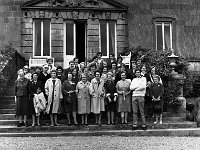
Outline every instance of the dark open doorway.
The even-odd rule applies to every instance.
[[[85,62],[86,60],[86,41],[85,43],[86,37],[86,23],[84,22],[76,22],[76,57],[80,58],[79,59],[79,62]]]

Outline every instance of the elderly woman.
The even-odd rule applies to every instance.
[[[151,83],[154,83],[154,78],[155,76],[159,76],[160,80],[159,78],[159,83],[163,84],[162,81],[162,80],[159,75],[156,74],[156,67],[154,66],[151,67],[150,77]]]
[[[100,78],[101,76],[101,72],[98,70],[94,72],[95,77],[96,78],[92,79],[90,86],[90,93],[92,97],[91,100],[91,112],[95,114],[95,118],[96,122],[95,124],[99,124],[97,125],[101,126],[101,112],[104,111],[105,111],[104,98],[104,81]]]
[[[19,122],[18,127],[20,127],[24,125],[27,127],[28,126],[27,123],[27,115],[29,115],[29,85],[28,87],[29,83],[29,79],[25,78],[24,73],[24,72],[21,68],[18,72],[19,80],[18,78],[15,82],[15,94],[16,110],[16,116],[18,116]],[[22,120],[24,117],[24,123],[23,125]]]
[[[116,86],[118,95],[118,112],[122,113],[121,114],[122,124],[126,124],[128,123],[127,120],[128,112],[131,112],[131,96],[130,92],[131,94],[130,87],[131,83],[130,79],[126,79],[126,72],[122,71],[121,74],[121,80],[117,82]]]
[[[69,127],[71,125],[70,118],[70,113],[72,112],[73,117],[74,121],[74,124],[77,125],[78,125],[76,118],[77,110],[77,105],[76,88],[76,84],[72,79],[72,73],[68,72],[68,80],[67,80],[63,83],[62,90],[64,98],[64,113],[68,114],[67,115],[68,123]]]
[[[158,75],[156,76],[154,76],[154,83],[151,85],[150,90],[150,94],[152,98],[153,104],[153,108],[156,119],[156,122],[155,120],[154,124],[158,123],[158,117],[159,119],[159,123],[162,124],[162,119],[163,105],[163,101],[162,97],[164,92],[164,88],[162,84],[159,82],[160,78]]]
[[[112,72],[108,72],[107,75],[107,80],[104,84],[106,97],[106,108],[108,120],[107,124],[109,125],[111,124],[109,123],[114,124],[114,112],[116,112],[116,106],[117,94],[118,96],[116,89],[114,81],[112,79],[112,74],[113,76]]]
[[[81,81],[79,81],[76,87],[76,89],[78,100],[78,114],[82,115],[81,116],[81,119],[82,121],[81,125],[88,125],[87,118],[87,117],[90,112],[90,99],[89,90],[90,82],[88,82],[85,74],[81,74]]]
[[[55,124],[55,126],[59,126],[58,122],[57,121],[57,115],[60,104],[60,102],[63,97],[61,87],[62,89],[62,85],[60,80],[56,77],[56,72],[57,74],[56,70],[52,69],[51,72],[51,78],[46,81],[45,86],[45,90],[46,94],[48,97],[48,104],[46,110],[47,114],[50,114],[51,126],[52,128]]]
[[[34,102],[34,95],[37,94],[38,87],[39,88],[43,90],[42,92],[44,92],[43,87],[43,83],[40,81],[38,81],[38,73],[36,72],[35,71],[32,75],[32,82],[31,80],[29,84],[30,100],[30,109],[32,117],[32,127],[36,126],[35,125],[35,117],[36,113],[35,112],[34,105],[33,100]],[[39,120],[39,116],[37,116],[37,125],[40,126]]]

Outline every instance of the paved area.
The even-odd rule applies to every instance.
[[[104,136],[100,137],[27,137],[23,138],[19,137],[4,138],[0,138],[0,149],[3,150],[59,150],[130,150],[185,150],[199,150],[200,148],[200,138],[198,137],[115,137]]]

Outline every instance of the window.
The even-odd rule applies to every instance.
[[[101,21],[100,24],[100,51],[101,51],[104,58],[108,58],[109,56],[109,54],[116,54],[116,48],[117,50],[116,45],[117,45],[116,42],[116,23],[113,21],[105,22],[107,21]]]
[[[172,23],[170,22],[156,22],[156,48],[158,50],[165,50],[172,49]]]
[[[33,56],[38,57],[42,57],[49,56],[51,55],[50,48],[51,48],[50,43],[50,20],[41,20],[37,19],[39,20],[34,20],[34,26],[33,33],[34,31],[33,36],[34,37],[33,44]]]

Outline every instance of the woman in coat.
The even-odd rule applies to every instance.
[[[56,70],[52,69],[54,70],[51,70],[51,78],[46,81],[45,86],[45,90],[46,94],[48,97],[48,104],[46,110],[47,114],[50,114],[51,126],[53,127],[54,125],[57,126],[59,125],[57,121],[57,115],[61,100],[63,98],[62,94],[61,85],[62,87],[61,81],[57,78],[56,77]]]
[[[131,94],[130,87],[131,83],[130,79],[126,79],[126,72],[122,71],[121,74],[121,80],[117,82],[116,89],[117,87],[118,99],[118,112],[122,113],[121,114],[122,122],[120,123],[125,124],[123,123],[127,124],[128,123],[127,120],[128,112],[131,112],[131,96],[130,92]]]
[[[101,78],[100,80],[101,74],[102,73],[98,70],[94,72],[95,78],[91,80],[90,89],[90,93],[92,97],[91,100],[91,112],[95,114],[95,118],[96,122],[95,124],[101,125],[101,112],[104,111],[105,111],[104,98],[104,82]]]
[[[68,76],[67,80],[63,83],[62,87],[62,91],[64,98],[64,113],[68,114],[67,115],[68,123],[69,127],[71,125],[70,118],[70,113],[72,112],[73,117],[74,121],[75,126],[76,125],[78,124],[76,119],[77,109],[77,105],[76,88],[76,84],[73,80],[72,82],[72,73],[70,72],[69,71],[67,76]]]
[[[78,100],[78,114],[82,115],[81,116],[82,123],[80,124],[84,125],[84,119],[85,121],[85,125],[88,125],[87,121],[87,117],[90,112],[90,99],[89,90],[90,82],[88,82],[85,74],[81,74],[81,81],[79,81],[76,87],[76,89]]]
[[[108,123],[106,124],[110,125],[111,124],[109,123],[114,124],[114,112],[116,112],[116,106],[117,94],[118,96],[116,89],[114,81],[113,82],[112,77],[113,73],[112,72],[108,72],[107,75],[107,81],[104,83],[106,98],[105,97],[106,102],[106,108],[108,120]]]
[[[29,89],[28,87],[29,83],[29,79],[25,78],[24,72],[21,68],[18,72],[18,74],[19,78],[15,81],[15,94],[16,110],[16,116],[18,116],[19,122],[18,127],[20,127],[24,125],[27,127],[28,126],[27,123],[27,115],[29,115]],[[24,118],[24,123],[22,123],[22,119]]]
[[[162,120],[163,106],[163,97],[164,89],[163,85],[158,81],[160,81],[160,77],[157,75],[158,76],[154,76],[154,83],[151,85],[150,90],[150,94],[152,98],[153,104],[153,110],[156,118],[156,122],[155,120],[154,124],[158,123],[158,117],[159,119],[159,123],[162,124]]]
[[[34,97],[34,94],[37,94],[37,90],[39,87],[42,91],[43,92],[44,92],[43,83],[40,81],[38,81],[38,73],[36,72],[35,71],[32,75],[32,82],[31,80],[29,84],[30,100],[30,109],[32,117],[32,127],[36,126],[35,125],[35,117],[36,113],[35,115],[35,110],[33,101]],[[39,115],[37,118],[37,122],[38,126],[40,126],[39,119]]]

